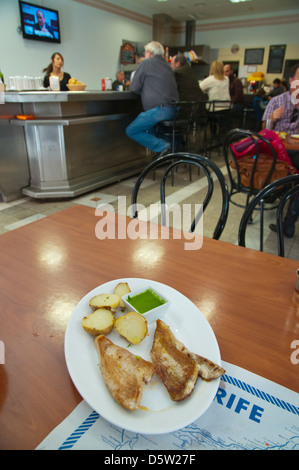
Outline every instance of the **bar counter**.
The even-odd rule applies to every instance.
[[[140,172],[150,160],[144,148],[127,137],[124,130],[141,110],[140,99],[131,92],[97,91],[67,92],[33,91],[5,92],[5,103],[0,106],[0,138],[3,143],[0,159],[0,192],[4,201],[7,202],[23,195],[39,198],[49,198],[74,197]],[[16,115],[33,115],[36,119],[29,120],[17,119]]]

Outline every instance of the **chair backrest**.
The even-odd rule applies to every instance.
[[[194,121],[194,117],[196,101],[179,101],[172,104],[175,109],[174,118],[170,120],[165,120],[158,123],[157,127],[157,131],[162,133],[166,136],[172,136],[172,146],[171,148],[173,152],[175,148],[175,140],[176,136],[182,135],[186,136],[187,146],[189,150],[189,137],[190,131]]]
[[[208,101],[207,105],[209,113],[214,113],[218,111],[222,111],[225,110],[230,111],[232,107],[232,102],[227,100],[211,100],[213,101]]]
[[[240,192],[244,192],[250,195],[256,194],[259,190],[268,185],[274,172],[277,160],[276,152],[270,142],[263,136],[253,131],[236,128],[228,132],[225,137],[223,147],[225,162],[227,169],[231,187],[230,194]],[[245,180],[245,176],[241,171],[241,162],[234,150],[234,144],[244,140],[244,152],[247,148],[251,147],[252,163],[251,170],[249,176],[246,186],[243,182],[243,177]],[[268,168],[264,176],[264,180],[261,188],[256,188],[256,172],[258,168],[258,163],[260,156],[260,145],[261,141],[267,148],[267,155],[271,164]],[[236,175],[231,166],[231,161],[236,173]]]
[[[179,101],[174,104],[176,110],[175,117],[175,121],[185,121],[189,123],[193,122],[195,109],[196,101]]]
[[[222,199],[221,212],[216,225],[213,235],[213,239],[219,239],[227,221],[229,204],[228,191],[225,179],[221,171],[217,165],[206,157],[201,155],[186,153],[173,153],[159,158],[150,163],[141,173],[132,191],[132,210],[134,219],[138,217],[137,204],[137,198],[140,187],[144,179],[150,171],[155,170],[159,167],[164,167],[165,170],[161,179],[160,188],[161,214],[161,224],[166,225],[165,206],[165,185],[168,174],[173,171],[176,166],[183,164],[192,165],[200,169],[207,180],[206,190],[206,194],[202,205],[202,209],[196,214],[189,231],[194,232],[197,224],[206,208],[211,200],[214,189],[214,179],[219,182],[221,191]]]
[[[264,230],[264,201],[279,190],[279,196],[280,200],[276,212],[277,235],[278,255],[284,257],[284,238],[282,222],[284,208],[288,200],[294,197],[299,198],[299,174],[293,174],[295,175],[290,175],[275,181],[268,185],[255,195],[248,205],[244,212],[239,226],[238,241],[238,245],[245,247],[246,245],[246,233],[248,224],[251,220],[252,214],[256,207],[260,205],[260,239],[259,241],[260,251],[263,251],[264,245],[263,246]]]

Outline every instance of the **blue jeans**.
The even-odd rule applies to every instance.
[[[156,126],[160,121],[173,119],[174,115],[174,107],[167,107],[159,106],[140,113],[137,117],[126,129],[126,133],[128,137],[154,152],[161,152],[170,146],[169,142],[160,136],[156,135]]]

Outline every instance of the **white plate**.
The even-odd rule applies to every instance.
[[[298,139],[299,139],[299,134],[294,134],[290,136],[293,138]]]
[[[183,295],[174,289],[158,282],[145,279],[133,278],[126,278],[108,282],[96,288],[83,297],[74,310],[67,327],[65,337],[65,357],[69,373],[78,391],[86,402],[105,419],[121,428],[138,433],[149,434],[161,434],[171,432],[182,428],[193,422],[203,414],[211,404],[219,386],[220,378],[207,383],[199,378],[192,395],[181,402],[173,402],[170,398],[166,389],[156,374],[152,378],[144,389],[141,408],[133,412],[123,409],[112,397],[105,384],[99,368],[99,359],[94,344],[94,337],[88,334],[82,327],[82,318],[90,312],[89,301],[92,296],[102,293],[112,293],[116,285],[120,282],[128,282],[131,291],[151,285],[171,300],[171,306],[164,316],[163,320],[169,327],[178,340],[182,342],[191,351],[201,355],[221,365],[220,353],[217,341],[211,327],[205,318],[195,305]],[[156,323],[148,325],[149,335],[138,345],[130,345],[129,351],[151,361],[150,355]],[[120,346],[128,347],[128,342],[114,330],[108,336],[111,341]]]

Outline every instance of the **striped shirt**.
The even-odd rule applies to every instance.
[[[273,98],[272,98],[267,106],[263,116],[263,121],[269,120],[274,110],[282,106],[283,106],[285,112],[283,117],[271,122],[273,122],[273,130],[281,132],[285,132],[289,134],[299,134],[299,111],[296,120],[292,124],[291,122],[294,110],[296,109],[291,100],[291,93],[288,91]]]

